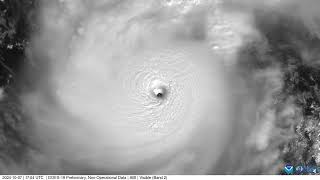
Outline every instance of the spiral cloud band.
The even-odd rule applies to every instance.
[[[37,91],[26,95],[25,100],[35,125],[34,138],[46,156],[54,160],[51,165],[42,166],[43,171],[57,173],[129,173],[194,174],[210,173],[226,147],[232,127],[232,119],[227,112],[231,112],[228,77],[223,69],[222,49],[219,54],[212,50],[212,41],[207,41],[208,31],[209,22],[207,18],[207,6],[186,3],[182,6],[160,1],[151,1],[147,3],[142,1],[73,1],[43,1],[40,7],[42,31],[33,37],[32,49],[38,61],[48,67],[48,72],[44,73]],[[213,47],[227,49],[220,38]],[[238,34],[233,42],[231,49],[239,42]],[[217,24],[212,31],[219,31]],[[43,96],[50,93],[50,98]]]

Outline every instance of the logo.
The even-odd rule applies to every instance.
[[[284,172],[287,174],[293,174],[294,167],[291,165],[286,165],[284,168]]]
[[[316,174],[317,172],[317,167],[313,166],[307,166],[307,172],[312,174]]]
[[[305,167],[303,166],[297,166],[295,169],[296,174],[301,174],[305,172]]]

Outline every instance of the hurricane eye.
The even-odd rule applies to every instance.
[[[167,98],[169,89],[169,85],[158,79],[156,80],[151,81],[150,87],[149,85],[149,89],[151,96],[152,96],[157,99],[160,100],[165,100],[163,99]]]
[[[161,86],[159,87],[155,87],[152,91],[152,95],[159,99],[163,99],[165,98],[167,94],[167,90],[166,87]]]

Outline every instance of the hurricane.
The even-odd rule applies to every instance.
[[[44,0],[39,2],[37,13],[39,28],[32,34],[27,55],[42,70],[30,72],[26,69],[34,84],[33,90],[23,93],[21,100],[30,119],[31,124],[28,136],[37,151],[31,155],[32,165],[27,172],[38,173],[67,174],[197,174],[238,173],[250,168],[247,162],[256,158],[252,166],[259,163],[264,150],[268,152],[273,137],[278,135],[275,128],[278,117],[286,117],[295,113],[296,106],[288,100],[282,110],[277,111],[273,96],[283,88],[283,74],[280,64],[271,60],[267,55],[268,43],[257,28],[254,16],[255,7],[274,7],[275,1],[266,4],[242,2],[238,4],[232,1],[210,0],[206,1],[194,0],[153,0],[148,1],[136,0],[132,1],[124,0]],[[257,56],[253,56],[242,49],[253,44],[258,47]],[[266,64],[266,68],[254,69],[245,64],[254,64],[258,58]],[[271,158],[264,164],[271,163]]]

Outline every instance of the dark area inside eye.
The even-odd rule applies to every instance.
[[[159,87],[155,87],[152,91],[153,94],[156,98],[161,99],[165,98],[167,94],[167,90],[166,87],[161,86]]]
[[[163,93],[158,93],[156,96],[160,98],[163,97]]]

